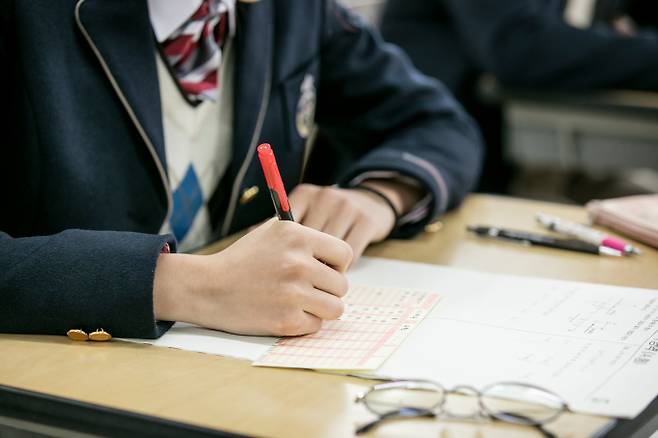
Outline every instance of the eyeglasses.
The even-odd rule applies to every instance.
[[[544,429],[544,425],[554,420],[568,408],[566,402],[557,394],[537,386],[515,382],[502,382],[493,384],[479,390],[467,385],[460,385],[448,390],[436,382],[424,380],[407,380],[389,382],[375,385],[366,392],[358,396],[355,402],[364,404],[368,410],[377,415],[377,419],[358,428],[356,434],[366,433],[386,420],[394,419],[426,417],[450,420],[497,420],[518,425],[531,426],[536,428],[548,438],[554,438],[553,434]],[[458,394],[475,396],[478,404],[468,412],[450,412],[445,407],[448,394]]]

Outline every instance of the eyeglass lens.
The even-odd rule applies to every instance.
[[[434,411],[443,404],[445,397],[445,392],[441,386],[437,385],[420,383],[416,384],[403,384],[399,385],[383,385],[371,391],[365,396],[364,401],[370,411],[381,416],[400,411],[401,409],[406,408],[422,411]]]
[[[502,383],[489,386],[482,391],[480,402],[482,409],[491,416],[500,420],[519,424],[532,425],[544,424],[556,418],[566,407],[564,401],[557,395],[544,389],[530,385],[515,383]]]

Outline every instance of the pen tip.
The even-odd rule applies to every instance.
[[[641,254],[641,250],[638,248],[630,244],[627,244],[623,246],[623,250],[624,254],[629,255],[637,255]]]
[[[603,246],[599,246],[599,254],[617,257],[621,257],[623,255],[622,251],[621,251],[611,248]]]

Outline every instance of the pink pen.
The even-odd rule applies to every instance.
[[[640,250],[618,238],[613,237],[584,225],[572,222],[566,221],[557,217],[539,213],[536,217],[537,221],[543,226],[550,230],[554,231],[567,236],[574,237],[589,243],[618,250],[627,255],[640,254]]]

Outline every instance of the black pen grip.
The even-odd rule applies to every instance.
[[[274,189],[269,189],[269,190],[275,209],[277,215],[280,220],[285,220],[294,221],[294,219],[291,210],[284,211],[279,198],[278,193]]]
[[[498,237],[519,241],[526,241],[534,245],[582,252],[594,254],[599,254],[599,247],[576,239],[560,239],[549,236],[540,235],[521,231],[502,229],[498,231]]]

